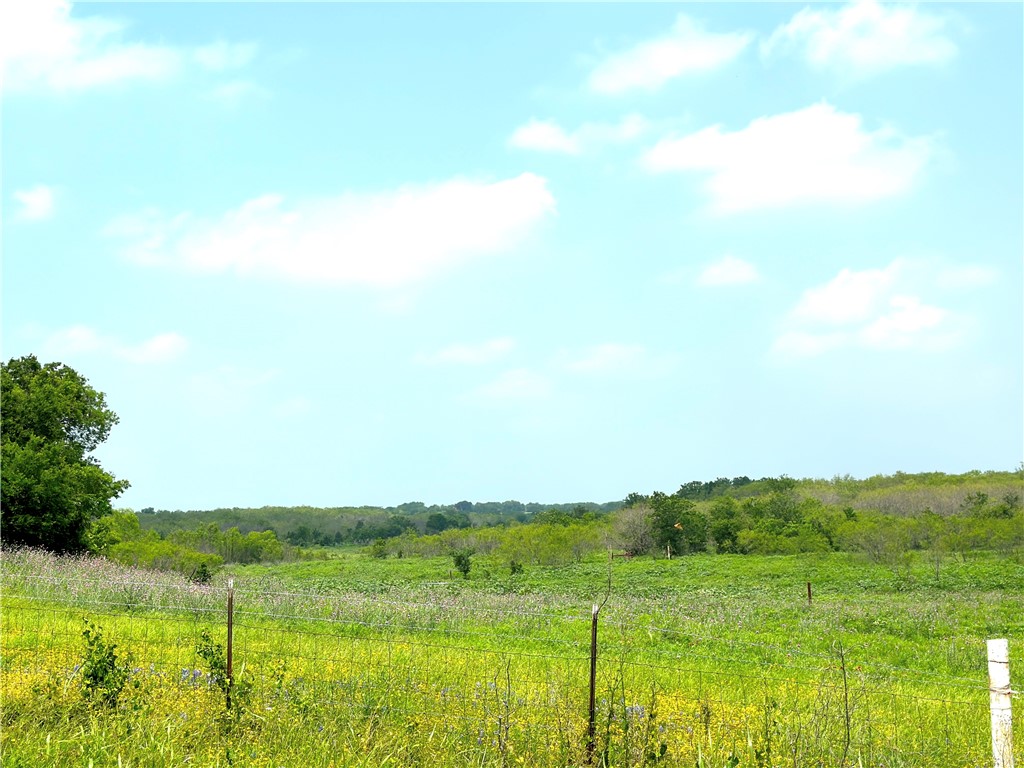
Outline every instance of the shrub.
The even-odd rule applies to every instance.
[[[471,557],[474,551],[466,549],[461,549],[452,553],[452,556],[455,568],[462,574],[465,579],[468,579],[471,568]]]
[[[115,707],[122,692],[129,680],[131,667],[131,656],[126,654],[120,661],[115,651],[116,645],[107,641],[104,637],[102,631],[87,620],[85,629],[82,634],[86,644],[82,667],[82,695],[86,700],[111,707]]]

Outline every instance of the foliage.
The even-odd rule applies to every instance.
[[[616,545],[624,550],[627,555],[634,556],[646,554],[652,551],[655,543],[654,533],[652,525],[652,510],[647,503],[627,506],[616,515],[613,527]]]
[[[201,562],[189,577],[193,581],[198,584],[207,585],[211,583],[213,575],[212,571],[205,562]]]
[[[452,557],[455,568],[464,576],[462,577],[468,580],[472,564],[471,559],[474,552],[469,549],[461,549],[452,553]]]
[[[104,394],[92,388],[83,376],[61,363],[40,364],[34,355],[9,360],[2,367],[0,393],[3,402],[0,435],[0,523],[5,543],[44,547],[57,551],[77,552],[89,549],[88,535],[92,522],[111,511],[111,502],[129,486],[106,472],[88,454],[104,441],[118,418],[106,405]]]
[[[609,561],[600,552],[562,566],[529,568],[508,591],[482,578],[438,584],[451,565],[451,557],[375,559],[352,548],[333,561],[230,566],[246,585],[245,621],[235,625],[235,661],[255,670],[247,705],[225,711],[222,593],[196,588],[174,573],[143,573],[96,558],[57,558],[33,551],[5,552],[0,636],[5,658],[17,658],[0,677],[4,713],[0,757],[5,766],[128,765],[364,766],[379,765],[499,766],[583,764],[586,721],[586,663],[591,597],[603,591]],[[909,570],[899,575],[859,554],[834,553],[775,556],[698,554],[678,559],[614,559],[612,596],[600,613],[595,766],[901,765],[929,768],[991,764],[985,638],[1009,635],[1012,667],[1021,662],[1021,561],[987,551],[951,563],[940,581],[921,552],[911,552]],[[105,633],[119,638],[139,662],[116,707],[76,706],[79,689],[67,686],[68,651],[80,642],[77,619],[106,604]],[[129,588],[143,612],[109,607]],[[495,553],[475,558],[474,567],[495,569],[507,562]],[[803,600],[805,580],[816,585],[813,608]],[[200,655],[204,629],[212,653]]]
[[[227,695],[231,685],[231,680],[228,673],[226,656],[223,646],[213,640],[208,630],[204,629],[201,633],[196,647],[196,655],[206,663],[208,671],[208,679],[211,684],[219,688]]]
[[[219,555],[202,553],[185,546],[161,539],[155,532],[149,531],[138,538],[119,542],[106,547],[103,551],[106,556],[115,561],[127,565],[158,570],[173,570],[190,578],[203,568],[211,574],[215,572],[223,565],[224,561]]]
[[[223,531],[213,522],[189,531],[175,531],[167,537],[168,541],[201,553],[216,554],[225,562],[247,563],[256,562],[276,562],[285,558],[285,545],[280,542],[273,530],[251,531],[243,535],[236,526]]]
[[[82,695],[85,700],[104,706],[115,707],[123,690],[129,681],[131,670],[131,654],[119,659],[116,652],[117,646],[104,638],[102,628],[98,628],[86,620],[86,627],[82,633],[85,643],[85,649],[80,671],[82,679]]]

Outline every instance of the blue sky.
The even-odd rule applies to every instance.
[[[109,470],[133,483],[119,503],[136,508],[435,503],[461,500],[604,501],[719,476],[812,476],[1014,468],[1024,456],[1022,7],[1018,4],[565,4],[445,5],[69,3],[37,0],[3,6],[3,355],[65,361],[103,391],[122,421],[96,455]]]

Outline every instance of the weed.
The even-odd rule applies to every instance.
[[[91,702],[109,707],[116,707],[119,697],[129,681],[131,670],[131,655],[126,653],[120,660],[116,652],[116,645],[105,639],[102,630],[86,620],[86,627],[82,633],[86,645],[81,668],[83,698]]]

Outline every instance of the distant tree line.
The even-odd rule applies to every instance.
[[[143,530],[139,523],[139,516],[130,510],[119,510],[100,518],[94,525],[90,533],[91,549],[123,564],[159,570],[174,570],[199,581],[206,581],[225,563],[266,563],[298,558],[300,552],[288,544],[280,541],[273,530],[253,531],[244,534],[236,527],[223,530],[215,523],[208,523],[191,530],[175,530],[165,537],[153,530]]]
[[[367,545],[379,539],[390,539],[408,532],[421,535],[433,535],[452,529],[498,526],[535,521],[595,517],[622,507],[624,502],[556,504],[523,503],[516,501],[474,503],[461,501],[451,505],[428,505],[412,502],[389,508],[357,507],[314,508],[302,507],[225,508],[210,510],[171,511],[146,508],[139,511],[140,526],[166,537],[175,531],[186,531],[212,523],[223,529],[236,527],[242,532],[272,530],[283,541],[297,547]]]
[[[880,510],[855,502],[860,494],[847,488],[845,504],[825,503],[820,490],[828,481],[800,481],[786,477],[685,483],[676,493],[631,494],[617,511],[609,512],[577,506],[567,511],[549,510],[532,516],[528,522],[488,528],[454,528],[434,535],[421,535],[411,528],[395,538],[377,540],[371,550],[377,557],[415,555],[434,556],[466,551],[495,556],[519,564],[558,565],[578,560],[590,552],[612,548],[627,556],[677,556],[703,552],[764,555],[838,551],[860,551],[873,560],[899,567],[909,551],[929,550],[937,563],[946,555],[963,558],[975,550],[1019,551],[1024,545],[1024,471],[1009,473],[974,473],[949,477],[950,482],[941,483],[939,473],[929,473],[924,480],[942,502],[942,515],[927,507]],[[867,480],[862,494],[869,500],[883,487],[891,502],[900,491],[914,498],[919,485],[917,476],[903,475],[898,483]],[[837,481],[849,485],[849,478]]]

